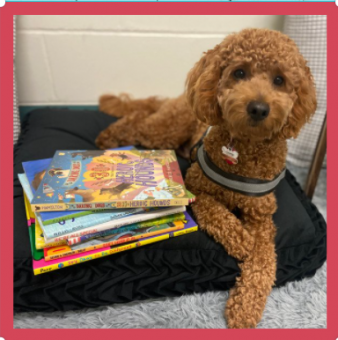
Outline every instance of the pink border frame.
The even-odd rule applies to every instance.
[[[98,336],[141,337],[145,336],[149,339],[156,339],[160,336],[169,338],[180,335],[203,339],[209,333],[213,333],[215,337],[233,337],[237,339],[272,339],[276,340],[293,339],[304,337],[308,339],[338,339],[338,323],[334,315],[337,310],[338,298],[338,273],[335,267],[337,263],[337,248],[334,244],[338,238],[338,228],[329,226],[338,222],[338,215],[329,213],[334,210],[335,192],[337,185],[334,179],[334,173],[338,173],[338,159],[334,155],[334,146],[338,141],[338,133],[335,133],[333,127],[338,125],[338,114],[336,114],[337,92],[336,81],[338,74],[338,46],[334,42],[337,37],[334,31],[338,32],[338,8],[334,3],[192,3],[61,3],[8,3],[0,10],[0,71],[1,75],[0,84],[0,208],[1,219],[0,256],[1,272],[0,283],[1,287],[0,298],[0,336],[7,340],[21,339],[68,339],[81,336],[82,340],[94,338]],[[170,330],[166,331],[156,330],[88,330],[21,330],[13,329],[13,259],[11,255],[13,251],[13,202],[11,198],[13,193],[12,180],[13,172],[13,151],[12,147],[13,133],[13,76],[12,72],[13,54],[13,14],[76,15],[126,14],[133,15],[177,15],[254,14],[260,15],[267,14],[281,14],[285,15],[290,14],[326,14],[328,18],[328,101],[329,108],[328,123],[328,162],[329,166],[328,177],[328,217],[329,221],[328,242],[329,283],[328,288],[328,328],[321,330],[191,330]]]

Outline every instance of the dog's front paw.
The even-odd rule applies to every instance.
[[[256,293],[253,288],[241,287],[236,287],[231,290],[229,299],[228,299],[226,307],[225,314],[226,319],[228,328],[255,328],[261,319],[264,309],[265,303],[258,298]]]

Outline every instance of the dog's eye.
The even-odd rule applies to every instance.
[[[233,74],[236,79],[244,79],[246,75],[244,70],[242,69],[239,69],[235,70]]]
[[[284,82],[284,81],[283,77],[279,76],[277,76],[276,78],[275,76],[273,83],[277,86],[281,86]]]

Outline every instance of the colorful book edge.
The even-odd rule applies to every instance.
[[[172,222],[185,219],[185,213],[178,213],[162,217],[128,225],[92,234],[89,234],[78,237],[71,238],[67,239],[68,245],[72,245],[89,240],[101,237],[109,236],[117,233],[122,232],[132,231],[136,229],[153,226],[154,225],[166,224]]]
[[[98,239],[94,240],[101,243],[90,245],[85,245],[93,243],[90,241],[77,245],[78,249],[74,249],[70,246],[66,245],[50,248],[44,248],[44,255],[45,261],[50,261],[55,259],[62,258],[73,255],[107,247],[115,246],[146,238],[152,236],[164,234],[178,230],[183,229],[184,227],[184,221],[177,221],[169,223],[162,225],[158,225],[158,227],[162,227],[164,228],[159,230],[153,231],[144,231],[143,233],[139,233],[137,229],[135,235],[130,232],[119,233],[117,232],[114,237],[111,236],[112,241],[104,241]]]
[[[186,210],[185,206],[179,206],[177,207],[170,207],[166,209],[154,210],[146,212],[141,214],[137,214],[125,217],[120,219],[114,220],[98,225],[93,226],[85,229],[80,230],[67,234],[61,236],[48,239],[47,240],[46,235],[44,235],[46,243],[55,242],[62,240],[66,240],[70,238],[79,237],[85,235],[107,230],[111,229],[115,229],[127,225],[137,223],[166,216],[177,213],[182,212]]]
[[[124,251],[134,249],[138,247],[168,239],[171,237],[176,237],[197,231],[198,227],[194,220],[193,220],[188,213],[189,218],[187,223],[183,229],[165,234],[154,236],[149,237],[144,239],[129,243],[117,246],[111,247],[107,247],[71,256],[50,261],[46,261],[42,259],[38,261],[33,260],[33,267],[34,275],[38,275],[57,270],[67,267],[107,256]]]

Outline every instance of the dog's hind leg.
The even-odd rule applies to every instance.
[[[240,265],[241,271],[241,275],[237,280],[235,287],[231,289],[225,312],[228,328],[252,328],[256,327],[262,316],[266,303],[267,298],[271,291],[275,281],[276,273],[276,258],[274,242],[275,228],[272,220],[272,216],[267,216],[265,220],[258,226],[251,225],[251,229],[255,232],[255,244],[254,248],[247,259]]]
[[[151,97],[143,99],[132,99],[128,94],[122,94],[118,96],[108,94],[104,95],[99,98],[99,109],[100,111],[115,117],[122,117],[136,111],[141,111],[151,113],[157,112],[166,100],[156,97]]]
[[[120,146],[139,145],[139,137],[140,135],[138,122],[146,119],[151,113],[145,112],[134,112],[119,119],[118,121],[111,124],[104,130],[99,134],[95,141],[96,145],[101,149],[116,148]]]
[[[196,129],[196,120],[186,103],[185,98],[182,96],[177,98],[168,100],[156,113],[149,115],[147,119],[140,121],[138,125],[139,137],[139,141],[141,145],[151,149],[172,149],[176,150],[192,137]]]
[[[171,99],[164,103],[158,111],[154,113],[147,111],[132,112],[109,126],[106,130],[102,131],[96,140],[96,145],[102,149],[128,145],[141,145],[147,148],[156,149],[178,149],[184,143],[191,138],[196,128],[196,120],[189,110],[184,97]]]
[[[254,239],[242,225],[241,221],[222,204],[209,195],[203,193],[197,196],[196,201],[192,206],[195,215],[199,226],[215,239],[217,242],[221,243],[229,254],[239,260],[243,261],[248,257],[254,246]]]

